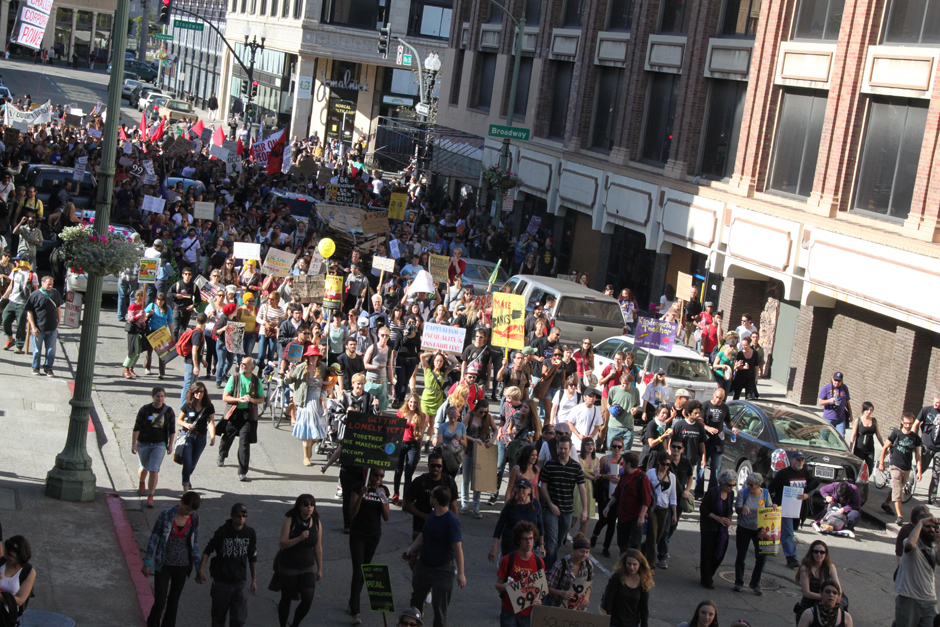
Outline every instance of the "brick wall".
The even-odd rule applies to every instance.
[[[764,307],[767,289],[767,281],[746,279],[726,278],[722,285],[720,298],[717,307],[723,318],[723,331],[733,330],[741,324],[741,318],[743,314],[749,314],[754,324],[759,325],[760,313]]]
[[[924,406],[932,403],[932,400],[935,395],[940,394],[940,338],[935,334],[930,334],[930,341],[925,343],[924,349],[928,354],[924,367],[925,371],[925,387],[922,402]]]
[[[822,379],[823,361],[826,350],[826,344],[833,313],[833,309],[805,305],[800,308],[791,358],[787,397],[791,402],[803,404],[813,404],[817,398]],[[825,377],[830,377],[833,372],[829,372]]]
[[[635,0],[631,36],[627,46],[626,69],[620,97],[617,101],[624,104],[615,129],[616,134],[615,149],[619,146],[630,160],[637,160],[639,156],[640,134],[647,99],[646,95],[649,73],[644,70],[649,34],[658,31],[659,11],[660,3],[656,0]]]

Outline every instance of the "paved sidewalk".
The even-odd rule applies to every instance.
[[[59,351],[55,378],[32,375],[29,356],[0,351],[0,430],[3,434],[0,446],[0,519],[5,537],[22,534],[30,541],[37,575],[35,595],[29,609],[54,612],[70,617],[79,625],[124,627],[143,624],[141,601],[129,572],[126,555],[139,560],[136,546],[126,554],[115,530],[115,520],[126,519],[117,499],[107,497],[113,488],[90,426],[88,453],[92,458],[97,480],[95,501],[87,503],[64,503],[44,496],[45,477],[65,443],[70,409],[70,369]]]

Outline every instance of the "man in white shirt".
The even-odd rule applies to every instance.
[[[187,235],[188,236],[181,241],[180,246],[184,260],[189,264],[195,266],[198,260],[198,255],[201,248],[201,245],[196,235],[195,229],[189,229]]]
[[[191,178],[195,175],[196,171],[193,160],[182,169],[181,173],[184,178]]]
[[[11,177],[9,173],[4,173],[0,181],[0,200],[6,203],[10,201],[11,196],[16,188],[11,181]]]
[[[381,192],[384,186],[384,181],[380,178],[377,170],[372,170],[372,181],[373,193],[378,196]]]
[[[757,327],[753,325],[751,316],[748,314],[742,314],[742,322],[740,326],[736,328],[736,331],[739,339],[738,350],[741,350],[741,340],[751,336],[751,334],[759,332],[758,331]]]
[[[590,437],[595,440],[604,423],[602,411],[595,405],[599,392],[593,388],[589,388],[584,391],[582,399],[583,403],[574,409],[569,416],[568,425],[570,430],[573,449],[576,454],[580,454],[581,444],[584,437]]]
[[[161,256],[164,249],[164,242],[160,239],[155,239],[152,247],[148,247],[144,252],[144,258],[151,259],[159,259]]]

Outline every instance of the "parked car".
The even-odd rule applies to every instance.
[[[291,215],[298,220],[309,221],[311,216],[316,214],[316,204],[312,196],[294,193],[277,191],[273,191],[268,193],[262,201],[262,205],[266,210],[272,202],[281,205],[286,205],[290,210]]]
[[[532,275],[514,275],[506,281],[511,287],[512,293],[522,295],[525,301],[525,316],[531,315],[536,302],[544,303],[546,295],[555,297],[555,306],[545,312],[561,331],[561,342],[574,344],[588,337],[596,344],[613,335],[627,332],[621,309],[616,299],[571,281]]]
[[[743,485],[748,474],[755,471],[762,475],[766,486],[775,473],[789,466],[787,452],[800,450],[805,456],[805,468],[824,485],[843,480],[856,483],[863,503],[868,499],[870,470],[864,461],[853,454],[843,438],[825,419],[797,406],[787,403],[758,400],[729,402],[733,425],[740,431],[733,442],[730,430],[725,427],[723,466],[737,472],[739,485]]]
[[[163,94],[152,94],[149,98],[149,104],[143,111],[147,119],[151,124],[156,122],[160,119],[161,113],[161,107],[171,98],[167,95]]]
[[[636,382],[641,397],[654,373],[661,369],[665,371],[668,390],[668,398],[662,400],[669,403],[674,402],[676,389],[684,388],[692,394],[695,400],[703,402],[710,399],[718,384],[708,360],[693,350],[681,344],[674,345],[671,353],[657,349],[637,348],[634,344],[634,336],[622,335],[604,340],[594,345],[594,374],[599,377],[606,366],[612,364],[618,351],[633,352],[641,375]]]
[[[132,94],[135,89],[139,86],[143,84],[140,80],[125,78],[125,80],[122,89],[122,99],[127,99],[129,103],[131,102]]]
[[[14,95],[8,88],[4,86],[0,86],[0,98],[7,101],[12,101],[14,96]]]
[[[463,284],[473,284],[475,295],[480,295],[486,292],[489,279],[497,264],[486,260],[468,258],[464,258],[466,265],[462,281]],[[500,265],[496,279],[491,289],[492,292],[499,291],[503,284],[510,278]]]
[[[205,186],[201,181],[197,180],[178,177],[168,177],[167,181],[168,189],[174,188],[178,182],[182,182],[184,191],[188,191],[190,188],[195,186],[197,191],[196,193],[203,194],[206,190]]]
[[[65,288],[66,292],[71,291],[84,293],[87,288],[88,275],[80,268],[67,268],[65,271]],[[116,275],[111,274],[103,277],[102,282],[102,294],[107,295],[117,295],[118,291],[118,279]],[[130,238],[137,231],[131,227],[114,223],[114,233],[122,236],[126,238]]]
[[[37,197],[43,202],[45,214],[51,213],[46,207],[51,208],[50,199],[58,193],[66,181],[73,181],[74,168],[40,164],[35,164],[30,166],[25,175],[25,186],[35,186],[37,193]],[[97,182],[91,174],[86,171],[82,181],[78,185],[75,196],[71,199],[77,209],[85,209],[92,206],[96,197]]]
[[[156,68],[148,63],[141,62],[134,59],[125,59],[124,66],[124,71],[133,72],[144,80],[148,81],[152,81],[156,80],[158,73]],[[112,64],[108,64],[108,70],[109,74],[112,70]]]
[[[159,88],[151,85],[143,85],[140,89],[137,95],[136,105],[139,111],[143,111],[147,108],[152,106],[151,99],[158,95],[164,95],[169,96]]]
[[[159,107],[158,114],[161,118],[166,117],[169,123],[183,122],[194,124],[198,119],[192,104],[182,100],[168,99]]]

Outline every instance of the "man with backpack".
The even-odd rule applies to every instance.
[[[172,298],[174,310],[174,336],[178,338],[187,330],[191,317],[200,298],[199,292],[196,288],[191,268],[185,267],[182,271],[182,278],[173,284],[169,289],[169,294]]]
[[[498,570],[496,588],[500,594],[501,602],[500,625],[504,627],[529,627],[533,605],[517,612],[507,592],[510,585],[516,581],[520,581],[545,571],[545,562],[532,551],[540,539],[538,529],[534,523],[527,521],[519,521],[512,529],[513,543],[518,547],[516,551],[502,557]]]
[[[200,364],[204,364],[208,369],[208,364],[204,361],[205,339],[205,326],[208,318],[205,313],[198,313],[196,320],[196,327],[185,331],[179,336],[176,345],[177,354],[184,358],[184,377],[180,400],[181,407],[185,404],[187,392],[193,383],[198,379]]]
[[[28,297],[39,285],[36,273],[32,272],[27,255],[20,254],[15,257],[16,268],[9,277],[10,281],[3,295],[9,302],[3,311],[2,324],[7,340],[4,349],[9,350],[15,346],[15,352],[23,355],[26,336],[27,323],[25,309]],[[13,332],[13,323],[15,319],[17,326],[15,342]]]

